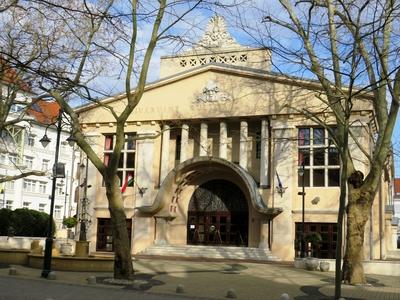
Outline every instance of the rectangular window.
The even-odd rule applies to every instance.
[[[40,212],[44,212],[45,210],[46,204],[44,204],[40,203],[39,206],[39,210]]]
[[[8,190],[14,190],[14,183],[16,182],[12,181],[7,181],[5,184],[5,189]]]
[[[46,194],[47,187],[47,183],[45,182],[39,182],[39,193]]]
[[[6,208],[8,209],[12,209],[13,207],[13,201],[11,200],[6,200]]]
[[[8,157],[9,155],[9,159],[10,165],[16,165],[18,160],[18,158],[17,154],[9,154]]]
[[[118,176],[120,180],[120,186],[122,186],[128,176],[134,177],[135,169],[136,142],[136,133],[130,133],[125,135],[125,144],[123,149],[122,149],[118,164]],[[105,135],[104,150],[104,162],[107,166],[110,161],[115,144],[115,135]],[[134,182],[130,180],[128,186],[133,186]]]
[[[23,202],[23,208],[29,209],[30,203],[31,202]]]
[[[6,164],[7,160],[6,162],[6,154],[4,153],[0,153],[0,164]]]
[[[49,168],[49,163],[50,161],[46,159],[43,159],[42,162],[42,171],[47,171]]]
[[[24,165],[25,165],[27,169],[33,169],[33,157],[29,156],[24,156]]]
[[[305,245],[306,254],[317,258],[334,259],[337,239],[337,223],[304,223],[304,227]],[[295,222],[295,247],[296,255],[299,256],[301,251],[301,241],[303,233],[303,227],[301,222]]]
[[[54,216],[56,219],[60,219],[61,217],[62,206],[59,205],[55,205],[54,212]]]
[[[24,179],[23,184],[23,190],[26,192],[35,192],[36,190],[36,181],[27,179]]]
[[[112,226],[111,221],[112,220],[104,218],[100,218],[98,219],[97,220],[97,229],[96,250],[99,251],[107,251],[109,252],[114,251],[113,238]],[[132,220],[133,219],[126,219],[126,225],[128,233],[129,241],[131,240]]]
[[[33,147],[35,143],[35,138],[33,136],[29,136],[27,140],[27,145]]]
[[[299,170],[304,167],[304,172],[298,172],[298,186],[305,186],[316,187],[339,186],[340,182],[340,161],[339,152],[337,148],[329,142],[328,133],[324,128],[316,127],[312,127],[308,128],[298,128],[298,162]]]
[[[60,196],[64,194],[63,191],[64,185],[60,183],[57,183],[56,188],[56,193],[59,197]]]

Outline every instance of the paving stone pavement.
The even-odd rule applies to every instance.
[[[182,295],[193,297],[202,297],[214,299],[224,299],[229,288],[235,290],[238,299],[265,300],[278,300],[283,293],[287,293],[293,300],[333,299],[334,291],[334,272],[323,273],[318,271],[308,271],[295,268],[289,265],[275,263],[271,264],[262,264],[243,262],[202,262],[141,259],[133,262],[136,273],[133,283],[122,282],[121,285],[105,284],[104,279],[111,278],[113,273],[87,272],[69,272],[55,271],[57,279],[48,283],[53,282],[86,286],[94,286],[86,280],[92,276],[96,277],[95,287],[129,290],[139,290],[146,293],[165,294],[175,294],[178,285],[184,288]],[[393,276],[367,275],[369,286],[357,286],[343,285],[342,294],[346,300],[359,300],[363,299],[384,300],[400,300],[400,277]],[[40,278],[41,270],[14,265],[18,275],[9,275],[9,266],[0,267],[0,281],[2,276],[13,276],[35,280],[48,280]]]

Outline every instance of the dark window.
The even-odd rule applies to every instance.
[[[300,167],[301,165],[308,166],[310,165],[310,149],[299,149],[299,153],[298,164]]]
[[[135,164],[136,144],[135,133],[130,133],[125,135],[125,141],[124,148],[122,149],[118,163],[118,172],[117,174],[119,178],[120,182],[120,186],[122,186],[126,179],[128,175],[134,177],[135,168]],[[112,156],[112,152],[114,148],[115,139],[115,135],[108,134],[105,135],[104,150],[104,164],[107,165],[109,164]],[[128,185],[129,186],[133,186],[133,181]],[[104,187],[104,181],[103,184]]]
[[[177,135],[176,138],[175,156],[175,160],[180,160],[181,154],[181,135]]]
[[[314,128],[313,131],[313,144],[316,145],[323,145],[325,142],[325,130],[322,128]]]
[[[303,186],[303,177],[304,176],[304,185],[305,187],[309,187],[310,185],[310,171],[309,169],[305,169],[304,171],[304,175],[300,177],[300,173],[299,171],[298,180],[298,186],[301,187]]]
[[[306,241],[315,241],[306,243],[306,249],[309,255],[317,258],[334,259],[335,257],[336,246],[337,236],[337,224],[333,223],[304,223],[304,235]],[[302,238],[303,230],[301,221],[295,224],[296,229],[295,238],[295,245],[296,255],[299,256],[300,252],[300,245]],[[311,237],[313,236],[318,237],[317,239]],[[320,241],[317,240],[320,236]]]
[[[298,145],[301,146],[310,145],[310,129],[308,128],[301,128],[299,129],[298,140]]]
[[[105,251],[110,252],[114,251],[113,238],[112,226],[111,219],[107,218],[100,218],[98,219],[97,230],[96,251]],[[129,241],[131,241],[131,236],[132,220],[130,219],[126,219],[126,224],[128,232]]]
[[[339,186],[340,184],[340,169],[329,169],[328,172],[328,186]]]
[[[261,132],[257,132],[256,135],[256,148],[255,146],[256,152],[256,159],[260,159],[261,157]]]
[[[313,186],[317,187],[321,187],[325,186],[325,170],[323,169],[314,169],[313,172]]]

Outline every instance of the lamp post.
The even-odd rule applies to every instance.
[[[302,192],[300,192],[297,194],[302,196],[302,225],[301,244],[301,248],[300,257],[304,258],[305,256],[306,258],[305,243],[305,221],[304,223],[305,215],[305,169],[304,162],[303,162],[300,169],[298,171],[299,176],[303,177],[302,178]]]
[[[47,278],[49,273],[51,272],[52,248],[53,244],[53,213],[54,207],[57,178],[62,178],[66,176],[60,172],[65,170],[61,170],[58,163],[59,153],[59,149],[62,127],[62,118],[63,112],[60,110],[55,124],[49,124],[56,126],[56,144],[54,162],[53,169],[52,186],[50,200],[51,200],[50,207],[49,220],[47,230],[47,235],[45,243],[45,247],[43,267],[41,277]],[[45,149],[51,141],[47,134],[47,127],[46,131],[43,137],[39,141]],[[71,135],[67,140],[70,145],[76,141]]]

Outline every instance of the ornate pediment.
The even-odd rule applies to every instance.
[[[214,81],[209,81],[205,87],[203,88],[202,93],[197,96],[196,99],[195,103],[205,103],[212,102],[210,103],[217,102],[223,102],[232,100],[232,98],[228,93],[221,91],[216,82]]]
[[[227,30],[225,22],[223,17],[219,16],[212,17],[207,26],[207,28],[203,36],[197,44],[196,49],[203,48],[207,49],[212,48],[212,49],[217,48],[223,49],[224,48],[245,48],[237,43],[232,37]]]

